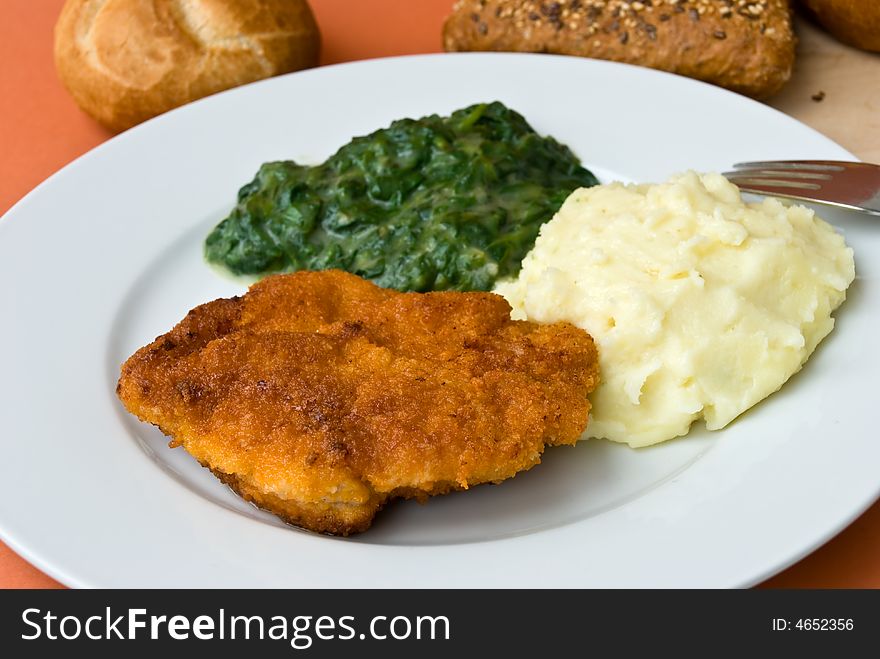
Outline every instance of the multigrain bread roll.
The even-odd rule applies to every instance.
[[[865,50],[880,51],[880,0],[801,0],[803,5],[807,7],[824,27],[841,41]]]
[[[102,124],[115,131],[123,130],[165,111],[212,93],[267,77],[313,66],[318,62],[320,35],[307,0],[66,0],[55,29],[55,63],[61,79],[82,109]]]
[[[459,0],[444,26],[444,46],[447,51],[517,51],[565,54],[617,61],[657,68],[713,83],[756,98],[766,97],[779,90],[790,77],[795,55],[795,45],[789,0]]]

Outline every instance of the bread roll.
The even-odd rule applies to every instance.
[[[307,0],[66,0],[55,28],[55,62],[60,78],[83,110],[114,132],[122,130],[168,110],[212,93],[267,77],[313,66],[318,62],[320,35]]]
[[[880,51],[880,0],[802,0],[803,4],[813,13],[816,18],[824,27],[841,41],[865,50]]]
[[[459,0],[444,26],[444,48],[449,51],[523,51],[576,55],[642,65],[688,76],[716,84],[753,97],[764,98],[776,92],[790,77],[795,56],[795,45],[789,0]]]

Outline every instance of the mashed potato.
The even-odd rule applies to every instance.
[[[833,228],[802,206],[787,207],[773,199],[746,205],[737,188],[720,175],[699,175],[689,172],[660,185],[606,185],[574,191],[550,223],[544,225],[532,251],[525,258],[518,280],[498,283],[496,290],[514,306],[514,316],[544,322],[567,320],[591,333],[599,345],[602,383],[592,396],[593,414],[587,434],[645,447],[686,433],[693,422],[702,417],[709,429],[718,429],[776,390],[800,367],[835,324],[830,313],[840,305],[854,276],[853,252]]]

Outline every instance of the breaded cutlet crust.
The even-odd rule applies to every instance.
[[[246,499],[296,525],[316,531],[344,535],[365,530],[383,504],[397,497],[420,499],[486,482],[498,483],[538,463],[545,445],[574,444],[586,427],[589,409],[588,394],[599,383],[596,346],[586,332],[566,323],[543,325],[509,319],[510,307],[502,297],[489,293],[404,293],[383,289],[340,270],[272,276],[257,283],[243,297],[217,300],[194,308],[178,326],[135,353],[122,367],[117,393],[129,411],[158,427]]]

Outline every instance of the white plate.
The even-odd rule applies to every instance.
[[[682,169],[721,170],[740,160],[783,158],[852,158],[851,154],[805,126],[765,106],[710,86],[650,70],[582,59],[532,55],[470,54],[399,58],[335,66],[261,82],[186,106],[113,139],[57,173],[14,207],[0,223],[0,416],[2,451],[0,526],[5,541],[38,566],[69,586],[204,586],[463,586],[741,586],[754,583],[798,559],[842,528],[876,498],[880,484],[880,449],[873,423],[880,350],[870,331],[880,316],[880,228],[857,216],[833,216],[855,249],[858,274],[835,330],[804,369],[786,387],[720,433],[695,429],[689,437],[642,451],[598,441],[548,451],[543,465],[500,486],[485,486],[420,504],[400,501],[382,512],[370,532],[347,540],[318,536],[282,525],[236,498],[181,450],[168,450],[164,436],[126,413],[113,395],[120,364],[131,352],[168,329],[196,304],[242,291],[203,264],[200,241],[232,205],[236,191],[265,160],[292,158],[305,161],[321,160],[350,139],[401,118],[448,112],[474,102],[499,99],[524,114],[534,127],[567,143],[601,179],[658,180]]]

